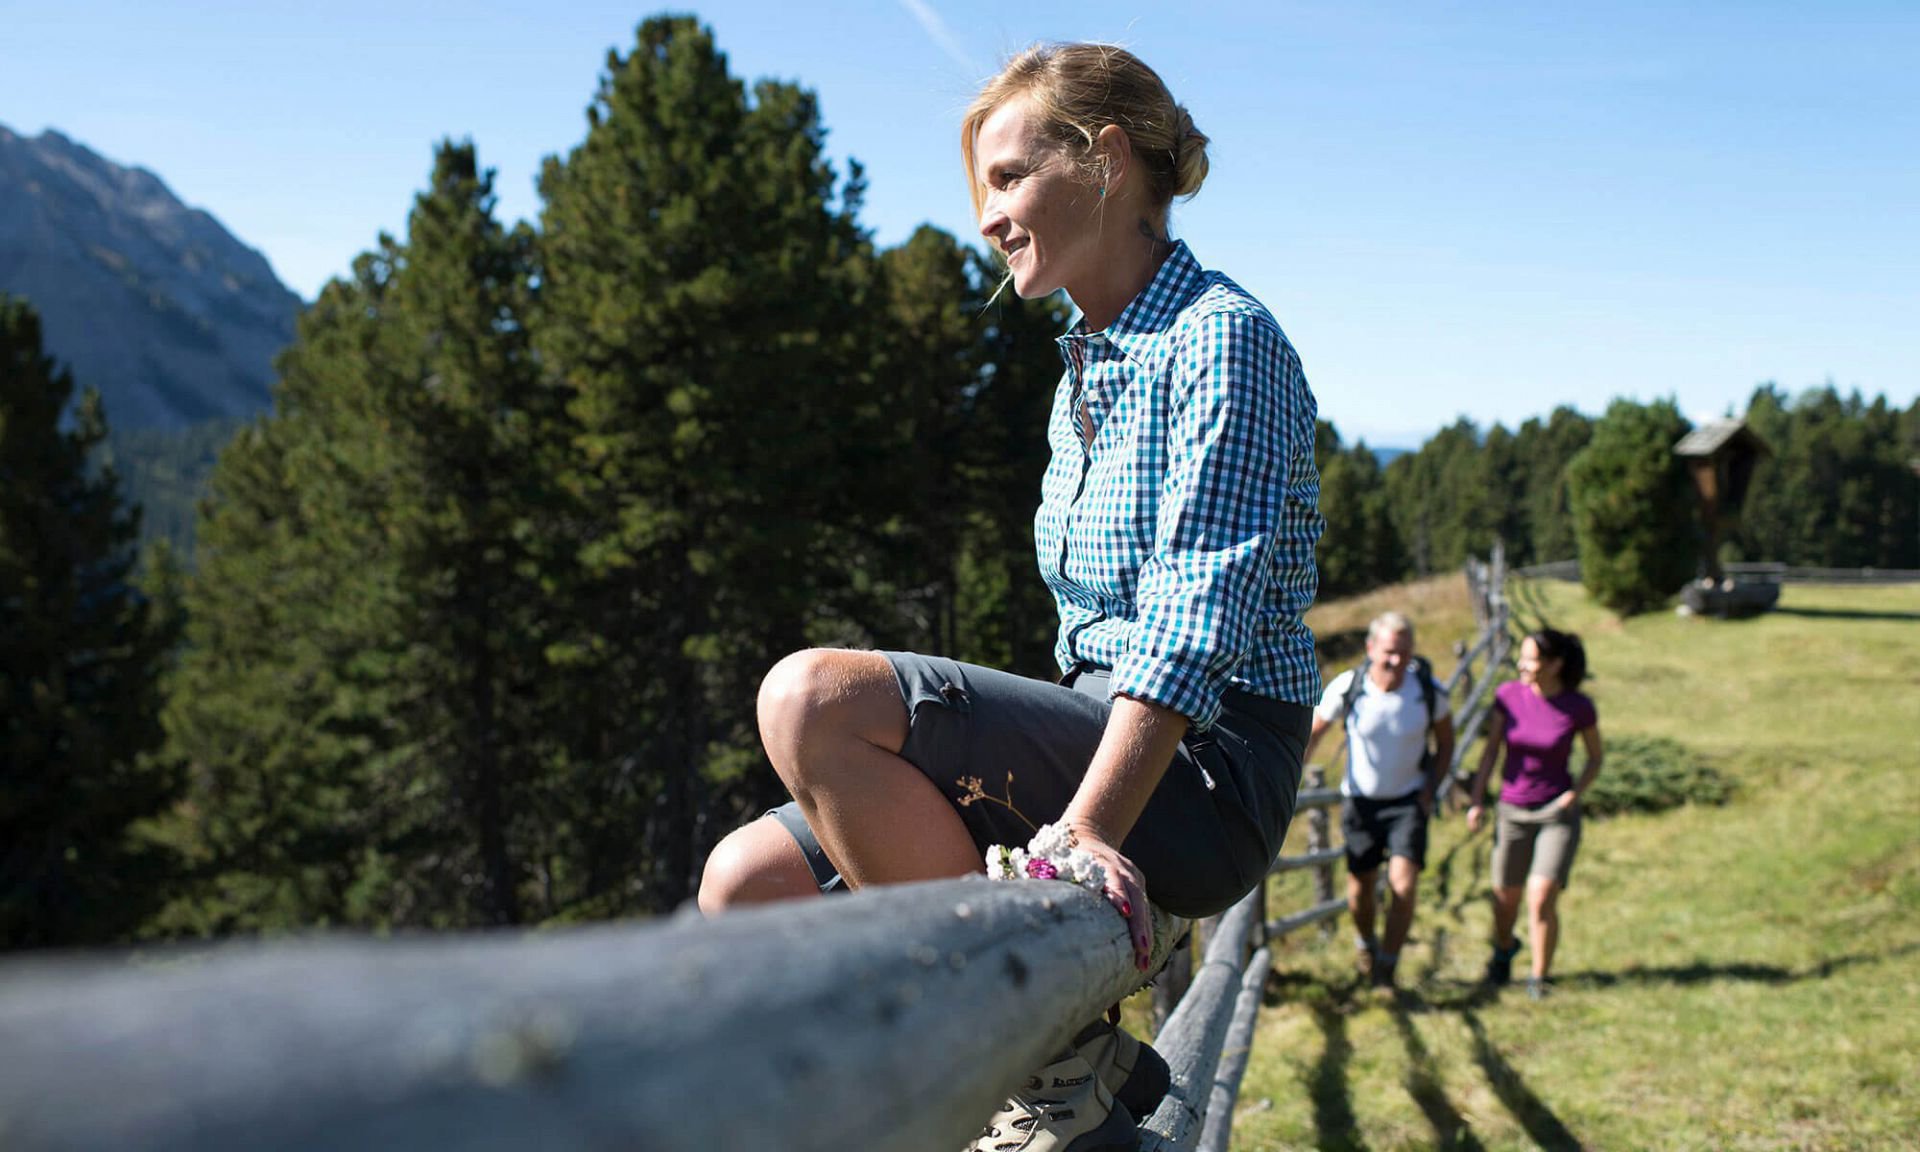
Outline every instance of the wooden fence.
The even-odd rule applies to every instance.
[[[1779,583],[1860,584],[1899,584],[1920,582],[1920,569],[1850,568],[1822,568],[1790,565],[1773,562],[1724,563],[1723,569],[1728,576],[1751,581]],[[1562,560],[1515,569],[1513,575],[1526,578],[1578,581],[1580,576],[1579,560]]]
[[[246,1149],[491,1148],[914,1152],[962,1146],[1010,1089],[1064,1045],[1079,1026],[1138,987],[1125,925],[1102,898],[1064,884],[998,884],[972,879],[877,889],[842,898],[741,910],[708,922],[697,916],[533,934],[486,933],[379,940],[334,937],[167,953],[142,959],[35,957],[0,965],[0,1147],[11,1149]],[[1311,828],[1308,852],[1276,861],[1276,872],[1316,869],[1317,899],[1307,908],[1268,918],[1264,885],[1204,929],[1204,952],[1154,1039],[1174,1074],[1167,1100],[1142,1125],[1143,1150],[1225,1149],[1275,940],[1341,913],[1331,882],[1341,850],[1326,839],[1327,813],[1340,799],[1315,769],[1298,796]],[[1499,554],[1468,572],[1481,631],[1443,687],[1457,698],[1455,773],[1481,723],[1508,644],[1503,562]],[[1180,924],[1156,922],[1156,958],[1165,959]]]

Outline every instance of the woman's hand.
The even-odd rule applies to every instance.
[[[1470,834],[1477,833],[1483,821],[1484,813],[1482,806],[1475,802],[1467,808],[1465,816],[1468,829]]]
[[[1556,812],[1563,813],[1573,808],[1579,801],[1579,794],[1577,790],[1569,789],[1556,798],[1554,802]]]
[[[1137,967],[1143,972],[1150,971],[1153,943],[1152,921],[1145,892],[1144,877],[1140,870],[1116,848],[1104,841],[1097,832],[1084,825],[1076,824],[1074,828],[1076,846],[1090,855],[1106,870],[1105,896],[1127,922]]]

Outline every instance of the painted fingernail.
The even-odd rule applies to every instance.
[[[1132,909],[1129,901],[1123,900],[1119,908],[1124,916],[1132,916]]]

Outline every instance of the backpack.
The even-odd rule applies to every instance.
[[[1431,736],[1436,718],[1438,687],[1433,677],[1430,663],[1422,656],[1416,655],[1412,657],[1412,672],[1416,677],[1427,713],[1427,735]],[[1354,720],[1354,705],[1364,688],[1366,676],[1371,662],[1364,659],[1353,671],[1353,675],[1342,701],[1343,727]],[[1434,753],[1430,746],[1423,749],[1420,764],[1420,771],[1423,777],[1430,775]]]

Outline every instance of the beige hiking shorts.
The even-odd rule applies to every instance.
[[[1567,887],[1581,837],[1582,820],[1581,807],[1577,800],[1565,809],[1559,807],[1558,798],[1534,809],[1501,802],[1497,806],[1496,836],[1492,859],[1492,876],[1495,887],[1521,888],[1530,876],[1552,879],[1563,889]]]

